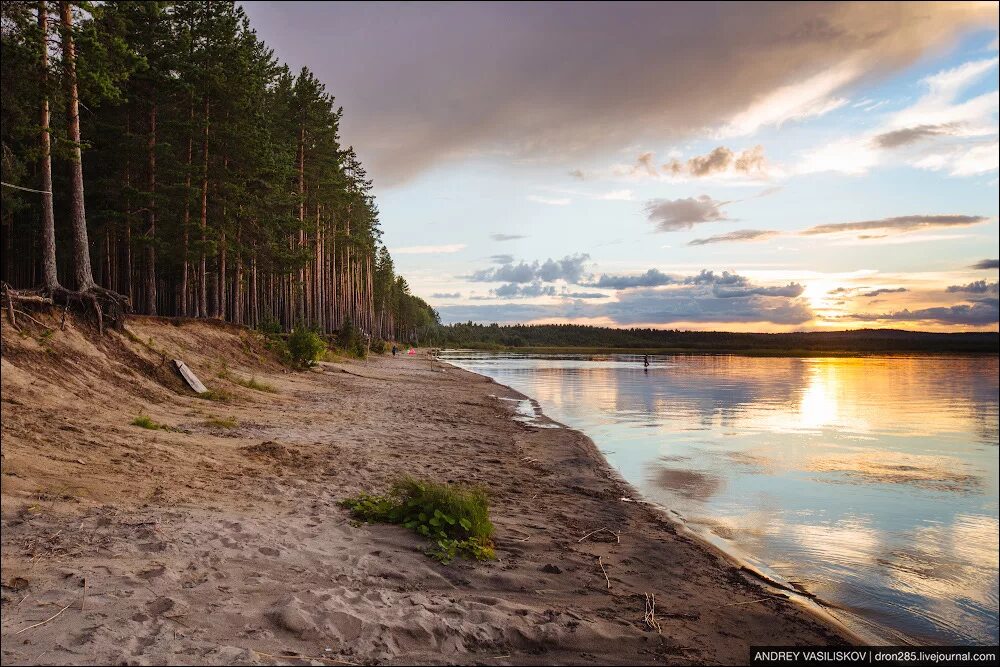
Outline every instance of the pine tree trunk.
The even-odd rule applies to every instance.
[[[199,272],[199,312],[202,317],[207,317],[208,310],[207,262],[205,248],[207,225],[208,195],[209,139],[210,104],[207,94],[204,98],[204,126],[202,148],[202,155],[203,161],[202,170],[200,228],[201,234],[201,246]]]
[[[217,293],[218,309],[216,312],[217,318],[225,320],[227,312],[226,295],[227,249],[225,232],[220,232],[220,247],[218,261],[218,272]]]
[[[70,2],[60,2],[60,11],[63,31],[62,42],[64,75],[67,98],[67,119],[69,140],[71,144],[71,167],[70,220],[72,230],[76,286],[80,291],[89,290],[95,286],[91,264],[88,234],[86,220],[80,125],[75,46],[72,32],[73,26],[72,8]]]
[[[148,181],[147,185],[149,197],[147,208],[148,223],[147,236],[147,242],[145,250],[146,270],[145,282],[146,312],[151,315],[157,315],[156,255],[154,246],[156,231],[156,137],[157,106],[155,101],[150,105],[149,116],[149,132],[147,141],[148,161]]]
[[[189,122],[187,144],[187,154],[185,176],[183,227],[183,244],[182,277],[180,300],[180,315],[189,316],[188,298],[189,286],[188,282],[189,264],[189,236],[191,193],[191,173],[193,157],[194,107],[193,93],[189,99]]]
[[[57,274],[52,179],[51,145],[48,92],[47,88],[48,84],[48,24],[47,3],[41,0],[38,4],[38,24],[41,35],[41,85],[43,93],[40,109],[41,170],[42,210],[42,263],[43,267],[42,284],[47,291],[52,292],[59,287]]]

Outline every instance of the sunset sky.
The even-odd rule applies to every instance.
[[[889,327],[935,330],[998,330],[998,3],[510,4],[420,5],[244,2],[259,35],[294,67],[308,63],[344,107],[343,136],[354,145],[374,181],[386,242],[413,291],[438,309],[444,322],[576,322],[615,326],[773,331]]]

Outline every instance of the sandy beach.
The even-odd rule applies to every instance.
[[[635,497],[635,492],[615,475],[589,438],[569,428],[544,428],[512,420],[517,392],[443,363],[428,354],[330,362],[308,372],[290,372],[269,356],[259,335],[237,326],[137,317],[128,324],[132,336],[84,334],[73,325],[44,336],[41,326],[20,336],[4,326],[2,372],[2,655],[4,664],[740,664],[753,645],[849,644],[849,635],[760,583]],[[485,486],[490,494],[498,560],[484,563],[458,559],[445,566],[426,557],[424,539],[397,525],[358,525],[337,502],[360,491],[382,492],[400,474]],[[182,358],[222,400],[204,400],[185,388],[169,360]],[[170,429],[150,431],[130,424],[141,413]],[[645,622],[648,595],[654,596],[657,630]],[[274,394],[236,383],[251,378],[274,387]]]

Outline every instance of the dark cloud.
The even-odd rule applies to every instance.
[[[1000,287],[1000,283],[988,283],[984,280],[979,280],[963,285],[956,285],[948,286],[946,291],[950,293],[965,293],[976,294],[997,293]]]
[[[492,240],[501,242],[508,241],[517,240],[527,238],[526,236],[522,235],[497,233],[489,235]]]
[[[719,221],[728,219],[720,208],[729,202],[717,201],[705,195],[695,198],[687,198],[671,200],[665,199],[649,200],[644,208],[649,220],[655,224],[657,231],[664,232],[678,231],[692,228],[696,224]]]
[[[889,149],[911,144],[926,138],[943,134],[952,134],[958,128],[953,124],[946,124],[930,125],[925,124],[914,127],[901,129],[888,132],[878,135],[873,139],[874,143],[880,147]]]
[[[802,235],[814,235],[856,231],[881,230],[900,232],[906,232],[916,230],[970,226],[988,221],[987,217],[981,216],[959,215],[911,215],[873,220],[819,225],[803,231]]]
[[[720,273],[716,273],[711,270],[702,270],[698,274],[684,278],[682,283],[692,285],[746,285],[750,283],[746,278],[737,274],[724,271]]]
[[[508,264],[513,263],[514,259],[513,255],[509,254],[497,254],[490,256],[490,260],[494,263],[499,264]]]
[[[590,156],[636,141],[671,141],[719,126],[776,90],[830,70],[850,71],[830,94],[848,94],[853,87],[908,66],[930,50],[949,44],[964,30],[997,25],[997,3],[945,5],[917,3],[895,4],[888,8],[880,3],[762,3],[734,8],[718,3],[381,3],[245,2],[257,33],[294,69],[310,66],[344,106],[344,141],[355,146],[378,186],[398,183],[440,163],[503,146],[507,154],[545,158],[553,163]]]
[[[575,169],[568,172],[571,177],[577,180],[585,180],[586,176],[582,170],[578,169]]]
[[[499,267],[492,267],[474,272],[468,279],[477,282],[502,282],[524,284],[538,281],[551,282],[558,280],[564,280],[570,283],[578,283],[583,277],[585,262],[590,259],[589,254],[579,254],[565,257],[558,260],[548,259],[542,263],[535,261],[531,263],[522,262],[515,264],[511,261],[501,262]],[[510,256],[495,256],[507,260]]]
[[[639,287],[652,287],[672,284],[676,282],[674,278],[654,268],[643,274],[631,276],[624,275],[618,276],[603,274],[598,281],[589,286],[601,288],[616,289],[625,289]]]
[[[607,304],[604,313],[620,325],[648,324],[668,324],[674,322],[756,322],[778,324],[801,324],[813,320],[813,314],[807,303],[801,299],[756,295],[728,298],[717,298],[709,288],[699,287],[664,288],[644,288],[620,293],[617,301]]]
[[[490,291],[498,298],[526,298],[555,295],[555,287],[552,285],[544,285],[541,281],[536,281],[525,285],[514,283],[508,283]]]
[[[979,270],[983,270],[996,269],[1000,268],[1000,259],[985,259],[978,262],[970,267],[971,268]]]
[[[599,292],[564,292],[559,295],[565,298],[576,299],[594,299],[605,298],[609,295]]]
[[[894,312],[881,314],[857,314],[849,318],[869,321],[930,321],[945,324],[980,326],[998,323],[999,318],[997,300],[984,300],[976,303],[925,308],[911,311],[906,309]]]
[[[866,297],[876,297],[883,294],[908,292],[907,288],[900,287],[898,288],[881,288],[866,292],[863,293],[859,296]]]
[[[536,320],[549,321],[568,318],[605,318],[618,325],[626,326],[639,324],[664,325],[680,322],[742,323],[753,322],[792,325],[808,322],[814,317],[807,300],[800,298],[804,288],[796,283],[780,286],[760,286],[752,284],[747,278],[734,273],[705,270],[691,276],[670,276],[654,269],[638,276],[603,276],[595,285],[621,290],[614,300],[598,303],[585,303],[587,299],[603,298],[605,294],[582,292],[562,292],[563,302],[541,305],[532,309],[506,309],[500,306],[445,306],[440,309],[444,321],[465,321],[469,319],[482,322]],[[508,298],[552,294],[547,290],[553,286],[538,282],[527,285],[511,284],[493,291],[496,297]]]
[[[732,242],[757,241],[764,240],[779,235],[780,232],[768,230],[756,230],[748,229],[746,230],[740,230],[728,233],[690,241],[688,245],[693,246],[697,246],[717,243]]]
[[[718,285],[713,286],[713,294],[718,298],[736,298],[750,296],[769,296],[798,297],[803,293],[804,288],[801,284],[795,283],[790,283],[785,286],[761,287],[754,287],[748,286],[729,288]]]
[[[440,299],[453,299],[462,297],[460,292],[455,292],[453,293],[435,293],[431,294],[431,298]]]

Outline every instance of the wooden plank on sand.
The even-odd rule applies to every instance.
[[[206,393],[209,391],[184,362],[178,359],[174,359],[173,361],[177,369],[188,384],[194,391],[200,394]]]

